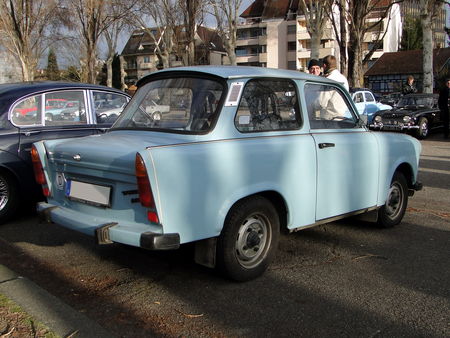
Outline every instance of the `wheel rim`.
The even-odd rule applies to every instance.
[[[387,216],[391,219],[394,219],[401,213],[404,196],[403,195],[403,191],[399,183],[395,182],[391,187],[388,193],[388,197],[386,203],[386,212]]]
[[[420,126],[421,130],[421,132],[422,136],[426,136],[428,133],[428,123],[425,121],[423,121]]]
[[[252,268],[258,265],[266,256],[269,248],[272,235],[269,221],[266,216],[259,214],[253,214],[244,220],[240,227],[236,240],[235,253],[236,251],[236,257],[240,265],[246,268]]]
[[[3,210],[8,202],[9,200],[9,192],[8,185],[6,181],[3,177],[0,177],[0,210]]]

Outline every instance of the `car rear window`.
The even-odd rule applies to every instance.
[[[216,121],[225,88],[225,84],[212,79],[192,77],[175,77],[177,78],[158,79],[150,82],[141,87],[111,129],[137,129],[187,133],[205,133],[212,129]]]

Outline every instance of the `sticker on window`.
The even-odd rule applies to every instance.
[[[244,83],[242,82],[235,82],[234,84],[233,82],[229,91],[227,99],[225,103],[225,106],[237,106],[239,102],[239,100],[242,90]]]

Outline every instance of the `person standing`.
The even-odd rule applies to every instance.
[[[448,102],[450,90],[450,78],[446,79],[445,86],[440,90],[439,95],[438,103],[441,114],[441,120],[443,121],[444,127],[444,138],[448,139],[449,137],[449,107]]]
[[[324,76],[328,78],[336,81],[342,84],[347,90],[348,92],[349,88],[349,85],[347,80],[345,76],[341,74],[337,68],[337,62],[336,57],[332,55],[327,55],[329,56],[324,57],[322,61],[323,65],[324,72]]]
[[[308,64],[308,69],[309,73],[313,75],[320,76],[322,73],[322,65],[320,61],[316,59],[311,59]]]
[[[417,89],[415,86],[414,82],[414,78],[411,74],[407,77],[407,81],[403,84],[402,89],[402,94],[404,95],[408,94],[417,93]]]

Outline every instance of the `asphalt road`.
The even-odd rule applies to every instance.
[[[424,183],[424,189],[411,198],[407,214],[400,225],[392,229],[380,229],[371,224],[358,221],[342,221],[321,226],[281,237],[277,258],[265,275],[258,279],[247,283],[234,283],[223,279],[210,270],[194,264],[192,258],[192,247],[188,246],[174,252],[149,252],[121,245],[96,246],[91,238],[51,224],[41,223],[34,215],[25,215],[18,220],[0,227],[0,263],[29,278],[117,335],[125,337],[162,336],[210,336],[386,337],[450,337],[450,140],[442,141],[437,134],[424,142],[421,160],[420,180]]]

